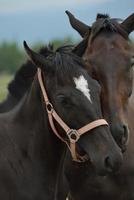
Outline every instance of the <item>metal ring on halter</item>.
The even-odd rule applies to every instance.
[[[51,103],[49,102],[47,103],[46,104],[46,108],[48,113],[52,113],[53,109],[53,107]]]
[[[69,139],[71,143],[75,143],[79,140],[80,136],[77,130],[73,129],[70,129],[67,133]]]

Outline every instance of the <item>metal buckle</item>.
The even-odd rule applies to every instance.
[[[69,130],[67,134],[69,139],[71,143],[75,143],[79,140],[80,136],[77,130],[73,129]]]
[[[53,107],[51,103],[49,102],[47,103],[46,104],[46,108],[48,113],[52,113],[53,109]]]

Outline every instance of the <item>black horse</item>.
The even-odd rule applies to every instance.
[[[17,106],[9,112],[4,113],[0,115],[0,195],[0,199],[9,200],[9,199],[20,200],[47,199],[52,200],[58,198],[55,193],[57,186],[59,174],[61,173],[65,152],[68,147],[56,137],[53,132],[48,121],[48,116],[44,102],[42,93],[36,74],[30,88]],[[90,122],[102,118],[99,97],[100,92],[100,88],[96,81],[90,78],[84,69],[80,58],[69,52],[67,47],[61,48],[54,52],[48,52],[48,55],[45,57],[30,50],[25,42],[25,49],[37,67],[40,67],[45,77],[43,79],[48,95],[49,99],[53,105],[55,110],[68,126],[74,129],[78,129]],[[114,141],[109,131],[108,126],[101,126],[83,135],[78,142],[77,151],[80,154],[86,153],[86,157],[90,157],[90,159],[83,163],[75,163],[72,159],[68,150],[68,163],[74,163],[79,168],[81,168],[87,172],[93,166],[98,174],[104,174],[110,171],[115,171],[119,169],[122,160],[122,156],[120,150]],[[56,121],[53,121],[61,137],[65,136],[64,132]],[[68,142],[68,137],[66,138]]]

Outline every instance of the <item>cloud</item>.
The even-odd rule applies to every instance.
[[[62,7],[66,9],[66,8],[71,7],[77,7],[81,5],[88,5],[90,6],[107,2],[112,0],[22,0],[24,1],[16,0],[0,0],[0,14],[4,14],[15,13],[27,12],[35,10],[44,10],[50,8],[48,9],[54,8],[58,8]]]

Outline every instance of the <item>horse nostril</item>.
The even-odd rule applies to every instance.
[[[129,135],[129,131],[127,126],[125,125],[123,125],[123,135],[121,139],[121,143],[122,145],[127,143],[128,141]]]
[[[104,166],[107,172],[118,172],[121,166],[123,159],[121,152],[120,151],[120,155],[119,153],[117,157],[117,154],[114,154],[114,153],[110,155],[107,155],[104,161]]]
[[[112,172],[113,170],[113,165],[110,159],[111,158],[107,156],[105,159],[104,163],[105,167],[108,172]]]

